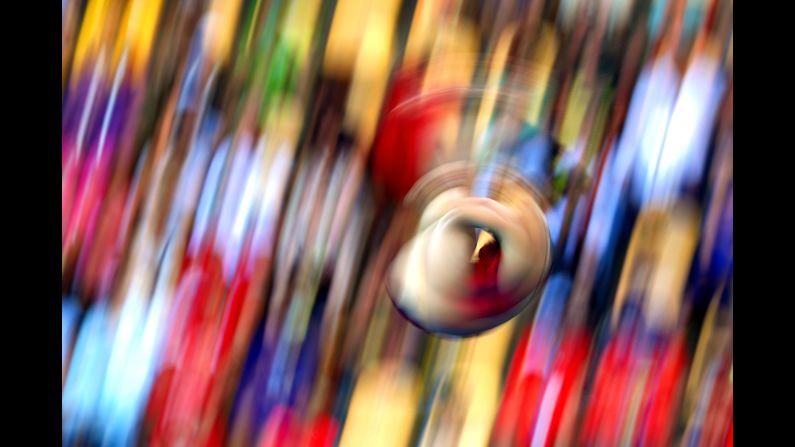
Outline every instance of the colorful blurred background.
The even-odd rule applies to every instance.
[[[62,0],[62,437],[65,445],[240,446],[731,446],[733,442],[733,24],[733,0]]]

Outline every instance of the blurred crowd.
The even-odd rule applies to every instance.
[[[240,446],[514,446],[731,446],[733,442],[733,50],[733,0],[62,0],[62,432],[65,445]],[[437,208],[460,209],[447,187],[462,177],[465,194],[497,198],[516,207],[519,225],[535,225],[525,240],[506,229],[477,225],[476,283],[455,275],[459,238],[451,236],[424,259],[401,254]],[[486,294],[490,304],[461,288],[486,282],[502,291],[509,280],[521,285],[504,294]]]

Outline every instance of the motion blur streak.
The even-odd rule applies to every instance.
[[[493,446],[732,446],[733,442],[733,0],[494,0],[62,0],[62,436],[65,445],[151,446]]]

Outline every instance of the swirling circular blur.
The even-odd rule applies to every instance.
[[[418,326],[428,331],[451,336],[470,336],[489,330],[513,317],[532,301],[549,270],[551,258],[550,236],[543,210],[544,201],[533,187],[516,174],[503,167],[484,170],[467,163],[452,163],[435,169],[422,178],[408,194],[403,217],[409,221],[408,241],[394,259],[387,278],[387,290],[394,303],[404,316]],[[486,187],[483,195],[474,195],[472,191],[485,181]],[[486,179],[477,172],[490,172]]]

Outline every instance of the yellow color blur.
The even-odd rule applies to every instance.
[[[400,447],[408,445],[418,405],[419,390],[414,371],[403,369],[397,364],[384,363],[363,371],[356,385],[340,441],[341,447],[372,447],[391,446]]]
[[[434,31],[438,29],[435,22],[440,15],[439,9],[442,3],[432,0],[418,0],[410,28],[403,60],[403,64],[407,66],[412,66],[424,59],[431,46],[435,36]]]
[[[317,23],[317,19],[320,11],[320,0],[298,0],[290,3],[284,23],[282,27],[282,33],[281,37],[286,45],[291,48],[299,66],[304,66],[309,56],[309,52]]]
[[[461,87],[469,87],[476,67],[477,58],[476,54],[479,48],[476,24],[460,18],[451,23],[443,23],[434,43],[422,88],[423,93],[434,91],[440,88]]]
[[[529,89],[530,94],[529,100],[527,120],[529,124],[536,126],[540,124],[540,120],[543,108],[545,95],[550,83],[551,74],[557,56],[559,43],[554,30],[550,26],[545,24],[542,28],[537,45],[535,49],[530,72]]]
[[[362,26],[366,22],[372,3],[365,0],[341,0],[337,3],[327,42],[323,65],[323,73],[330,78],[339,79],[346,79],[350,77],[354,69],[360,45],[365,34],[366,27]]]
[[[209,10],[204,38],[203,46],[208,56],[212,62],[224,64],[227,61],[237,26],[238,17],[242,3],[241,0],[213,0]]]
[[[570,148],[575,144],[579,136],[588,108],[592,93],[586,84],[584,74],[581,70],[576,76],[574,83],[570,92],[566,106],[566,110],[561,127],[559,138],[560,143],[565,147]]]
[[[118,64],[125,50],[129,50],[130,64],[133,75],[136,80],[141,80],[145,74],[152,48],[162,7],[162,0],[144,0],[129,2],[122,20],[117,42],[114,52],[113,67]]]
[[[514,326],[514,321],[510,321],[495,329],[469,341],[472,350],[470,361],[465,367],[457,381],[460,392],[468,395],[467,401],[471,402],[467,409],[463,429],[458,444],[461,447],[487,446],[499,403],[501,390],[501,374]]]
[[[517,30],[516,23],[509,25],[502,31],[494,54],[492,58],[487,81],[486,88],[480,107],[477,118],[475,130],[475,143],[473,146],[473,159],[479,159],[479,152],[485,148],[481,146],[483,140],[483,136],[486,131],[491,120],[496,105],[499,89],[507,62],[509,52]]]
[[[697,210],[687,203],[681,203],[672,209],[652,208],[642,211],[636,223],[627,253],[613,308],[612,319],[613,325],[617,324],[624,302],[631,296],[645,297],[642,304],[644,317],[650,326],[660,329],[673,329],[678,321],[687,274],[693,259],[698,238],[699,220]]]
[[[368,147],[374,137],[382,103],[390,73],[392,54],[392,45],[399,4],[399,0],[383,0],[373,5],[365,25],[363,39],[359,48],[353,74],[353,81],[347,102],[345,118],[343,125],[349,132],[357,133],[362,147]]]
[[[79,76],[75,76],[85,69],[86,64],[89,64],[98,57],[101,47],[115,27],[116,18],[114,12],[119,9],[114,7],[115,3],[107,0],[90,0],[88,4],[83,18],[74,52],[72,71],[71,83],[77,83]]]

